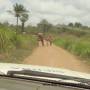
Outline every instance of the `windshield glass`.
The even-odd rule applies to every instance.
[[[90,1],[88,0],[0,0],[0,69],[0,74],[7,75],[8,75],[9,70],[11,73],[9,74],[11,77],[12,72],[16,70],[20,72],[24,71],[22,74],[28,75],[27,71],[28,73],[29,71],[29,75],[35,75],[42,76],[42,77],[46,75],[47,77],[51,78],[50,74],[51,76],[52,74],[55,79],[54,75],[58,76],[62,75],[62,78],[64,74],[64,76],[81,78],[90,80],[90,19],[89,21],[90,15],[90,4],[89,6]],[[72,80],[74,79],[69,78]],[[13,73],[16,74],[18,73]]]

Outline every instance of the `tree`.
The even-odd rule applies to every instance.
[[[73,27],[74,26],[73,23],[69,23],[68,26]]]
[[[19,17],[23,14],[27,12],[27,11],[22,4],[15,3],[17,4],[13,5],[13,11],[11,11],[9,10],[8,12],[14,15],[17,19],[16,22],[17,20],[17,27],[18,29],[18,25]]]
[[[76,22],[74,26],[80,28],[78,27],[82,27],[82,24],[78,22]]]
[[[38,28],[43,30],[43,33],[48,32],[48,31],[52,25],[48,23],[48,21],[44,19],[38,24]]]
[[[20,19],[22,23],[22,32],[24,32],[25,21],[26,22],[28,20],[29,16],[28,14],[22,14],[20,18]]]

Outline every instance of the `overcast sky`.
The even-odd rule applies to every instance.
[[[16,23],[16,20],[14,16],[9,14],[7,11],[8,10],[12,10],[12,8],[13,4],[18,3],[20,3],[24,5],[30,12],[30,14],[29,12],[30,16],[29,18],[30,18],[27,23],[30,24],[35,25],[43,19],[47,19],[48,21],[49,22],[53,24],[64,24],[62,23],[68,24],[70,22],[80,22],[85,25],[89,25],[90,27],[90,0],[0,0],[0,22],[4,22],[7,21],[14,24]]]

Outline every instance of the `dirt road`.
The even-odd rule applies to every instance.
[[[45,66],[56,67],[68,69],[76,71],[86,72],[90,72],[89,68],[90,68],[89,66],[86,66],[84,62],[80,60],[79,60],[74,56],[68,52],[63,49],[53,45],[54,46],[49,47],[51,46],[46,47],[48,46],[41,47],[43,46],[39,46],[32,54],[32,55],[26,58],[23,63],[25,64],[38,65]]]

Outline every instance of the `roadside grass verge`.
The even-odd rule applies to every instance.
[[[37,41],[36,38],[32,36],[30,36],[26,38],[25,36],[24,39],[22,40],[23,43],[23,40],[24,40],[24,43],[21,44],[19,47],[18,47],[6,57],[8,57],[2,60],[3,62],[7,62],[7,63],[22,63],[25,58],[28,57],[29,55],[32,54],[33,50],[37,47]],[[28,39],[27,39],[28,38]],[[24,39],[25,39],[25,40]]]
[[[75,38],[73,35],[72,37],[68,36],[66,37],[59,37],[54,40],[54,44],[63,48],[67,50],[77,56],[78,56],[84,60],[86,60],[90,62],[90,43],[89,38],[84,37],[82,38]]]
[[[32,53],[32,52],[37,46],[37,38],[31,35],[23,34],[17,34],[13,31],[10,29],[11,30],[4,28],[0,28],[0,62],[11,63],[22,63],[22,62],[24,59],[25,58]]]

